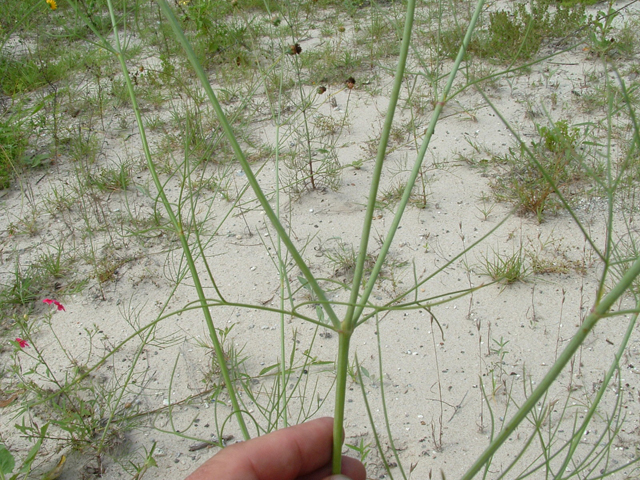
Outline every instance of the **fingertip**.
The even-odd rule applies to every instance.
[[[342,456],[342,474],[347,476],[351,480],[366,480],[366,471],[364,466],[359,460],[346,456]]]

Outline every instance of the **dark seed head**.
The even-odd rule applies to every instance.
[[[350,77],[345,81],[347,88],[352,89],[354,88],[356,81],[353,77]]]
[[[302,49],[298,42],[294,45],[291,45],[290,48],[290,54],[293,55],[300,54],[302,51]]]
[[[319,86],[317,89],[317,93],[320,95],[321,95],[326,92],[327,88],[323,86]]]

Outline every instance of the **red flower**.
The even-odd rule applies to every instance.
[[[16,338],[15,341],[20,347],[21,348],[29,347],[29,345],[27,341],[23,339],[19,338]]]
[[[59,302],[58,301],[46,298],[47,299],[43,299],[43,303],[49,304],[50,305],[54,305],[57,307],[58,311],[66,311],[65,307]]]

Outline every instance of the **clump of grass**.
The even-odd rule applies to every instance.
[[[131,182],[132,168],[126,162],[117,166],[101,168],[95,173],[89,172],[86,177],[86,187],[93,188],[101,192],[105,192],[126,191]]]
[[[9,277],[0,286],[0,311],[6,314],[29,312],[38,298],[57,295],[65,295],[79,292],[86,283],[82,278],[73,275],[76,257],[65,249],[64,242],[49,246],[39,254],[35,254],[35,259],[30,265],[25,265],[20,258],[16,259],[15,266]]]
[[[332,245],[324,251],[324,256],[327,258],[333,269],[333,276],[343,278],[345,286],[353,280],[354,273],[357,266],[357,254],[352,244],[346,243],[338,238],[330,239],[324,244]],[[406,266],[408,263],[390,256],[385,259],[380,275],[379,280],[390,280],[395,289],[395,282],[396,270],[400,269]],[[379,254],[370,251],[365,257],[364,270],[366,274],[370,274],[377,262]]]
[[[112,251],[107,251],[102,257],[88,260],[92,265],[94,269],[94,274],[95,278],[101,285],[115,280],[120,272],[121,268],[134,259],[134,256],[126,256],[122,257]]]
[[[526,257],[521,247],[519,250],[515,251],[511,254],[502,254],[494,250],[492,256],[484,255],[478,267],[478,273],[489,276],[492,280],[509,284],[525,280],[529,274],[529,268],[526,262]]]
[[[15,174],[20,172],[25,162],[25,155],[29,142],[28,119],[30,115],[33,115],[34,111],[24,111],[19,104],[14,104],[12,109],[7,108],[3,109],[0,115],[0,190],[9,188],[12,179]]]
[[[555,38],[566,37],[579,32],[580,27],[586,25],[586,20],[584,5],[580,2],[557,2],[553,0],[535,0],[527,3],[514,3],[510,10],[500,10],[489,13],[489,24],[470,45],[469,52],[477,54],[481,57],[506,62],[527,60],[537,54],[543,42]],[[454,54],[457,43],[455,39],[461,37],[454,31],[442,37],[442,48],[449,51],[449,55]]]
[[[406,182],[396,181],[386,188],[382,189],[377,199],[377,209],[385,209],[391,206],[396,204],[401,199],[405,189],[407,185]]]
[[[0,309],[5,312],[17,309],[23,310],[28,308],[38,297],[44,290],[44,280],[40,272],[33,268],[24,268],[20,266],[19,262],[16,262],[12,278],[0,287]]]

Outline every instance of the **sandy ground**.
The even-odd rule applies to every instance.
[[[568,267],[568,273],[531,274],[522,282],[493,284],[434,308],[390,313],[364,323],[353,335],[352,352],[369,374],[362,382],[387,460],[396,465],[384,427],[381,394],[384,389],[393,439],[406,472],[412,469],[411,478],[424,479],[443,471],[449,479],[459,477],[488,443],[493,428],[499,428],[550,367],[593,305],[602,265],[567,212],[548,215],[542,224],[532,217],[513,214],[510,205],[493,200],[491,184],[499,170],[462,161],[461,155],[480,160],[508,151],[515,139],[475,90],[467,90],[446,105],[427,156],[428,198],[426,208],[409,207],[398,229],[389,267],[374,294],[374,302],[382,305],[419,280],[449,265],[418,289],[426,298],[491,282],[480,267],[485,258],[521,251]],[[190,447],[223,434],[231,444],[241,437],[223,391],[215,403],[211,392],[211,348],[202,314],[196,308],[160,321],[143,351],[133,330],[198,299],[188,277],[175,289],[175,278],[185,266],[176,241],[165,234],[153,232],[145,237],[118,236],[116,256],[132,258],[116,271],[114,280],[100,286],[94,281],[78,294],[61,297],[66,313],[38,306],[31,318],[32,338],[59,379],[70,373],[74,362],[89,366],[133,334],[133,338],[93,372],[91,378],[115,392],[131,371],[137,382],[126,387],[117,409],[154,413],[138,417],[135,429],[116,434],[115,455],[106,456],[104,479],[131,478],[121,467],[156,443],[154,458],[159,466],[148,473],[159,480],[183,478],[214,453],[217,447],[190,451]],[[226,215],[233,205],[211,194],[198,197],[203,232],[208,240],[204,253],[226,300],[277,308],[279,301],[273,230],[249,191],[228,219]],[[286,223],[315,275],[342,281],[349,276],[328,259],[343,244],[358,246],[373,163],[365,162],[361,168],[344,168],[337,191],[323,190],[283,199]],[[554,58],[552,71],[547,63],[535,65],[528,74],[492,84],[485,93],[526,140],[536,138],[530,111],[547,111],[551,118],[577,124],[593,119],[580,106],[578,94],[589,89],[584,72],[600,71],[599,60],[580,50]],[[26,265],[36,260],[37,249],[66,234],[71,245],[82,243],[73,230],[83,224],[75,210],[56,216],[39,210],[36,235],[10,234],[8,225],[42,202],[53,187],[71,183],[71,165],[61,160],[54,168],[24,181],[25,188],[3,191],[0,235],[4,276],[9,275],[17,258]],[[628,325],[621,318],[603,319],[544,400],[553,407],[548,423],[557,441],[569,439],[574,419],[584,415]],[[293,395],[291,421],[333,414],[333,363],[337,350],[337,334],[298,320],[285,319],[286,354],[296,353],[289,387]],[[257,374],[279,360],[280,316],[257,309],[222,307],[211,309],[217,329],[231,328],[225,346],[235,348],[254,389],[255,402],[242,395],[250,412],[264,429],[268,424],[273,376]],[[581,442],[587,448],[601,441],[604,417],[612,412],[617,397],[627,415],[609,465],[621,464],[637,457],[640,342],[635,332],[613,386],[606,394],[598,417]],[[327,116],[340,119],[347,109],[349,122],[336,142],[339,161],[344,166],[366,156],[362,147],[378,134],[387,102],[384,95],[373,95],[361,81],[353,91],[328,89],[336,104],[326,103],[320,111]],[[346,420],[346,443],[369,445],[368,471],[371,478],[386,478],[358,383],[349,379]],[[130,188],[125,192],[114,192],[98,204],[110,220],[132,207],[140,218],[150,215],[155,204],[143,189]],[[599,247],[604,246],[607,209],[605,198],[579,194],[575,212]],[[95,459],[49,441],[39,468],[52,467],[63,452],[70,457],[60,479],[90,478]],[[409,134],[386,158],[383,188],[405,177],[417,151]],[[141,156],[137,129],[106,136],[100,162],[106,165],[130,155]],[[504,470],[527,440],[530,430],[528,423],[515,432],[490,466],[490,479]],[[370,251],[375,254],[388,231],[395,206],[377,211]],[[30,446],[10,427],[18,421],[5,411],[0,418],[0,432],[20,453]],[[268,145],[275,145],[275,126],[269,122],[257,122],[253,133]],[[253,164],[266,191],[273,188],[275,164]],[[307,301],[306,291],[299,288],[297,267],[287,271],[298,301]],[[168,196],[175,201],[180,191],[178,180],[166,176]],[[238,166],[232,172],[233,189],[242,190],[246,180]],[[95,235],[98,248],[113,241],[116,231]],[[496,230],[477,247],[457,258],[461,251],[498,226]],[[141,171],[134,182],[152,189],[147,171]],[[330,292],[330,300],[347,301],[348,293],[339,289]],[[378,370],[378,340],[383,357],[384,373]],[[381,78],[381,93],[388,91],[390,78]],[[316,308],[308,305],[300,311],[312,317]],[[90,268],[78,265],[77,277],[86,275]],[[23,370],[33,363],[26,356],[20,360]],[[532,451],[525,460],[533,461],[538,454]],[[257,114],[265,107],[256,99]]]

